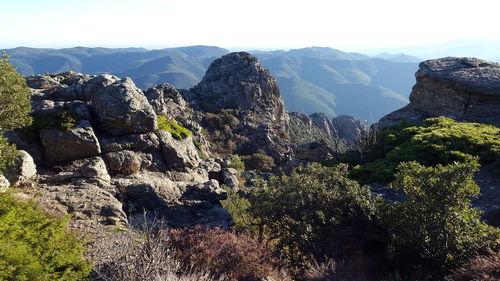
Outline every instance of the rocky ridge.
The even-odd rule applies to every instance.
[[[463,58],[449,57],[421,62],[419,69],[415,74],[416,82],[410,95],[410,104],[381,118],[378,124],[380,126],[388,126],[396,124],[402,121],[417,123],[427,118],[441,116],[449,117],[458,121],[487,123],[500,126],[500,64],[473,58]]]
[[[36,122],[27,132],[9,132],[6,137],[24,151],[11,174],[7,172],[0,180],[0,189],[12,185],[36,187],[41,205],[57,214],[73,214],[75,219],[110,224],[132,224],[144,218],[143,212],[164,219],[170,226],[182,226],[198,224],[226,226],[232,225],[232,218],[219,202],[227,197],[220,184],[238,189],[238,172],[228,167],[229,159],[209,158],[212,146],[204,136],[212,129],[203,122],[207,117],[230,111],[234,130],[217,137],[222,138],[235,134],[243,140],[232,153],[247,155],[257,152],[271,155],[279,165],[287,163],[295,157],[307,161],[323,161],[331,156],[331,147],[338,138],[349,138],[338,124],[342,124],[319,113],[308,116],[297,113],[287,113],[275,78],[251,55],[242,52],[226,55],[212,63],[202,81],[191,90],[179,90],[168,84],[158,85],[146,90],[138,89],[131,79],[117,77],[109,74],[89,75],[72,72],[31,76],[26,79],[32,91],[32,114]],[[158,115],[174,120],[191,131],[191,136],[179,139],[167,131],[158,129]],[[358,128],[350,125],[352,133]]]
[[[157,130],[157,115],[165,115],[168,119],[184,114],[186,103],[177,91],[169,85],[161,85],[144,92],[136,87],[132,80],[107,74],[92,76],[71,72],[61,74],[39,75],[27,78],[28,85],[32,88],[32,105],[35,124],[46,124],[41,127],[33,126],[31,138],[27,138],[22,132],[11,132],[7,136],[18,148],[26,150],[1,180],[2,187],[8,184],[21,186],[29,184],[41,194],[37,200],[46,209],[61,215],[71,213],[76,220],[97,221],[106,224],[121,224],[134,223],[146,211],[173,226],[181,226],[198,224],[228,226],[232,224],[231,217],[218,201],[225,199],[225,192],[211,176],[224,180],[222,170],[225,161],[212,159],[202,160],[192,138],[175,139],[169,131]],[[51,122],[69,122],[71,126],[61,128]]]

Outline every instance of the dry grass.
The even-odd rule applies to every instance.
[[[500,250],[495,251],[488,248],[484,253],[475,257],[467,263],[461,267],[453,271],[453,273],[449,275],[445,279],[445,281],[496,281],[500,280]]]

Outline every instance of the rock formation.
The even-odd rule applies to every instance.
[[[191,137],[179,140],[172,137],[170,132],[157,130],[157,113],[171,119],[191,117],[193,113],[177,90],[169,85],[159,85],[144,92],[136,87],[129,78],[121,79],[112,75],[104,74],[93,76],[70,72],[60,74],[40,75],[27,78],[28,85],[32,88],[32,114],[36,120],[35,125],[29,130],[30,134],[11,132],[6,136],[20,148],[25,148],[35,156],[35,161],[24,151],[14,166],[10,168],[0,180],[0,189],[29,180],[41,195],[36,200],[49,211],[62,214],[71,213],[75,219],[96,221],[106,224],[121,224],[134,223],[144,210],[152,213],[172,226],[203,224],[226,227],[232,224],[231,215],[221,207],[219,200],[226,199],[215,178],[224,179],[221,169],[213,159],[202,161]],[[194,130],[202,130],[194,120],[185,120]],[[59,126],[58,122],[68,122],[63,126]]]
[[[500,64],[473,58],[462,58],[448,57],[439,59],[424,61],[419,65],[419,69],[416,73],[416,83],[412,90],[410,97],[410,104],[380,119],[379,126],[387,126],[396,124],[402,121],[417,123],[428,117],[445,116],[459,121],[488,123],[500,126]]]
[[[265,67],[261,66],[256,58],[245,52],[239,52],[226,55],[214,61],[209,67],[201,82],[189,91],[183,93],[192,107],[203,112],[218,113],[225,109],[235,110],[240,123],[234,132],[247,138],[250,140],[236,152],[244,154],[251,154],[261,149],[281,163],[290,158],[291,148],[291,143],[284,130],[289,119],[288,115],[285,110],[284,102],[280,96],[279,88],[276,80]]]
[[[351,116],[343,115],[337,117],[331,120],[324,114],[320,113],[316,113],[309,115],[289,111],[290,121],[287,127],[287,131],[294,145],[295,156],[298,160],[311,161],[325,161],[332,157],[334,152],[341,150],[345,147],[355,142],[366,133],[366,128],[361,121]]]

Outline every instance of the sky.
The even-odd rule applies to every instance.
[[[477,0],[471,1],[449,0],[350,0],[346,1],[330,0],[256,0],[248,1],[230,0],[0,0],[0,48],[9,48],[21,46],[54,48],[80,46],[95,47],[135,47],[158,48],[193,45],[210,45],[236,49],[270,49],[318,46],[339,48],[349,50],[385,47],[413,46],[444,42],[465,38],[479,38],[500,40],[499,16],[500,0]]]

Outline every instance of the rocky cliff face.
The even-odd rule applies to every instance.
[[[219,200],[225,199],[225,193],[214,178],[225,181],[221,162],[213,159],[201,160],[192,138],[175,139],[169,131],[157,130],[157,115],[164,115],[168,118],[185,117],[191,113],[181,95],[171,85],[160,85],[143,92],[128,78],[123,79],[107,74],[92,76],[68,72],[66,73],[34,76],[27,79],[29,85],[32,89],[32,105],[35,124],[28,132],[10,132],[7,137],[20,148],[25,150],[16,163],[0,181],[0,186],[5,186],[6,181],[19,185],[29,184],[41,194],[37,200],[49,210],[61,214],[72,213],[77,220],[96,221],[106,224],[125,224],[136,221],[145,210],[175,226],[198,224],[228,226],[233,222],[230,216],[221,206]]]
[[[284,131],[289,118],[285,110],[284,103],[280,96],[279,88],[275,79],[265,67],[261,66],[256,58],[245,52],[239,52],[226,55],[214,61],[209,67],[201,82],[190,90],[183,93],[192,107],[203,112],[212,113],[219,113],[224,110],[232,110],[238,119],[238,124],[234,129],[234,133],[249,139],[244,146],[240,146],[236,152],[244,154],[251,154],[261,149],[281,163],[290,158],[291,148],[290,140]]]
[[[411,92],[409,105],[382,118],[379,123],[380,127],[396,124],[403,120],[411,122],[419,122],[425,118],[441,116],[445,116],[459,121],[488,123],[500,126],[500,64],[472,58],[462,58],[449,57],[425,61],[420,64],[419,69],[416,73],[416,83]]]

